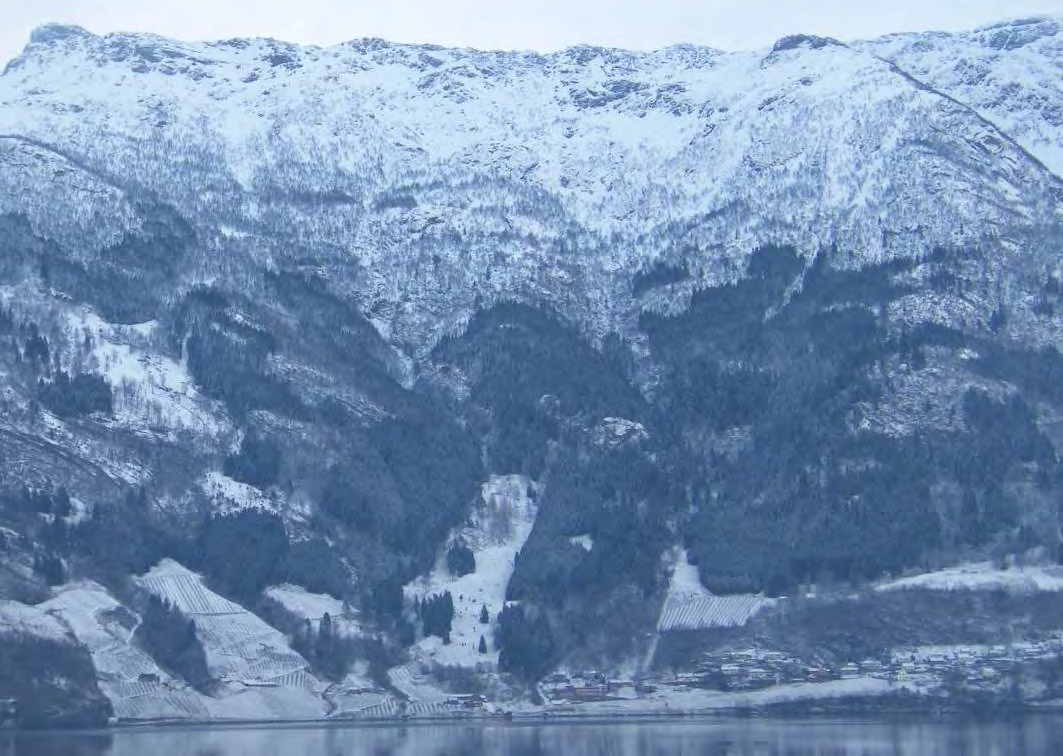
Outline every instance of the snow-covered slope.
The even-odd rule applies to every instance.
[[[142,588],[173,604],[183,614],[195,621],[198,636],[204,648],[210,673],[223,683],[224,691],[210,701],[210,717],[224,719],[260,719],[267,711],[269,717],[280,719],[309,719],[323,716],[326,708],[320,696],[325,687],[310,671],[307,661],[291,649],[284,635],[244,608],[207,589],[199,576],[171,560],[165,560],[135,582]]]
[[[741,272],[745,253],[769,241],[794,244],[808,254],[834,244],[853,262],[920,253],[929,245],[952,246],[1021,238],[1032,227],[1057,221],[1047,199],[1060,182],[1020,145],[1053,164],[1049,121],[1035,133],[1008,135],[1026,116],[985,120],[973,94],[947,80],[939,92],[884,59],[905,40],[847,45],[817,38],[787,38],[770,50],[731,54],[683,45],[647,54],[582,46],[549,55],[480,52],[362,40],[329,48],[299,47],[267,39],[188,44],[147,35],[114,34],[100,38],[75,27],[45,26],[0,78],[0,134],[12,134],[0,209],[25,213],[46,237],[93,239],[101,249],[141,223],[134,204],[144,188],[195,222],[201,244],[234,266],[249,254],[275,264],[287,253],[277,241],[298,228],[299,248],[329,248],[334,268],[375,312],[374,322],[384,335],[422,347],[464,320],[476,296],[546,296],[592,329],[607,330],[626,306],[626,277],[662,256],[688,257],[697,282],[731,280]],[[67,175],[72,164],[86,169],[70,189],[72,218],[47,213],[39,192],[41,170]],[[1054,64],[1054,48],[1047,41],[996,62],[1041,83]],[[979,34],[942,38],[952,63]],[[190,276],[201,277],[220,263],[213,257]]]
[[[895,580],[877,586],[876,590],[885,591],[915,589],[949,591],[993,591],[1024,594],[1042,591],[1063,591],[1063,569],[1059,565],[1000,568],[989,562],[966,564]]]
[[[324,616],[328,614],[333,623],[334,629],[341,635],[358,635],[361,629],[355,610],[343,602],[329,595],[310,592],[298,586],[285,584],[267,588],[263,595],[268,599],[275,601],[285,610],[300,620],[309,621],[314,629],[318,629]]]
[[[210,700],[167,673],[146,653],[133,643],[133,634],[139,618],[114,599],[103,587],[93,583],[79,583],[62,587],[54,597],[40,607],[69,629],[78,642],[85,646],[91,655],[102,690],[111,702],[116,717],[122,720],[171,719],[208,719]]]
[[[1063,71],[1063,28],[1059,19],[1037,17],[990,25],[968,33],[954,34],[899,34],[859,46],[893,63],[922,82],[959,100],[996,125],[1058,176],[1063,176]]]
[[[170,437],[183,430],[206,436],[214,436],[223,432],[226,420],[217,406],[213,406],[200,395],[186,366],[176,360],[159,355],[151,347],[157,323],[149,322],[126,327],[110,325],[96,314],[84,309],[70,316],[70,342],[84,344],[77,354],[78,364],[69,366],[73,372],[86,371],[102,375],[116,389],[116,423],[134,429],[147,429]]]
[[[12,634],[24,634],[61,642],[73,642],[73,637],[67,629],[52,616],[40,608],[13,601],[0,601],[0,632]]]
[[[91,726],[100,724],[111,713],[111,705],[100,689],[92,658],[66,623],[46,606],[29,605],[16,601],[0,600],[0,698],[6,701],[5,715],[12,699],[16,702],[16,712],[22,724],[29,728],[43,728],[51,726]]]
[[[424,638],[416,647],[416,655],[420,660],[448,666],[476,667],[481,664],[496,665],[499,653],[492,640],[494,623],[505,604],[506,590],[513,572],[515,559],[531,532],[536,514],[533,483],[521,475],[494,477],[483,485],[482,498],[466,525],[451,540],[467,544],[475,555],[476,569],[463,577],[452,575],[447,569],[445,557],[441,555],[432,573],[406,586],[405,592],[410,599],[423,599],[449,591],[452,595],[455,607],[450,643],[446,646],[439,637]],[[482,636],[487,644],[486,653],[480,653],[477,647]],[[479,616],[485,606],[490,620],[482,624]]]

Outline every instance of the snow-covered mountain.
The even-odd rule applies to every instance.
[[[612,330],[629,305],[624,293],[629,275],[662,259],[686,261],[702,284],[736,279],[751,249],[768,242],[795,246],[808,256],[833,245],[854,264],[919,253],[927,247],[1022,242],[1033,228],[1055,227],[1063,166],[1053,111],[1061,54],[1056,21],[1018,22],[965,35],[919,35],[851,45],[815,37],[784,38],[771,50],[734,54],[684,45],[646,54],[581,46],[550,55],[453,50],[364,40],[328,48],[300,47],[265,39],[189,44],[147,35],[93,35],[75,27],[43,26],[0,78],[0,133],[34,141],[6,140],[7,164],[24,163],[24,171],[4,171],[10,206],[28,215],[42,235],[102,249],[142,222],[129,207],[134,186],[177,208],[196,225],[201,243],[226,256],[257,242],[268,264],[284,264],[278,234],[303,249],[335,249],[341,274],[377,314],[380,331],[418,349],[468,318],[475,297],[546,297],[599,334]],[[79,206],[57,215],[40,191],[59,172],[68,175]],[[90,169],[65,173],[60,155]],[[408,309],[442,315],[427,322]]]
[[[101,687],[112,697],[173,686],[199,712],[242,681],[219,678],[216,655],[232,650],[234,670],[259,669],[246,650],[264,638],[306,709],[398,711],[399,703],[439,704],[442,668],[479,669],[497,693],[513,693],[499,669],[533,681],[561,663],[639,671],[654,660],[662,633],[772,621],[776,598],[823,580],[861,581],[1010,554],[1050,562],[1061,553],[1063,266],[1063,34],[1056,19],[1025,19],[960,34],[908,34],[852,43],[801,34],[756,52],[728,53],[686,45],[645,53],[582,46],[547,55],[357,41],[322,49],[260,39],[189,43],[140,34],[95,35],[74,26],[42,26],[0,76],[0,592],[9,616],[55,615],[92,592],[92,616],[47,641],[80,649],[64,661],[96,701],[87,666],[141,658]],[[253,631],[190,639],[182,586],[193,586]],[[338,636],[318,608],[343,606]],[[181,578],[166,590],[150,588],[159,570]],[[0,699],[15,685],[0,672]]]
[[[1059,18],[1031,18],[996,24],[963,34],[904,34],[891,36],[861,44],[862,49],[893,63],[920,81],[967,106],[997,126],[1058,176],[1063,175],[1063,146],[1060,141],[1060,128],[1063,124],[1060,102],[1061,87],[1060,72],[1063,61],[1063,40]]]

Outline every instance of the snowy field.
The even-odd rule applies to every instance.
[[[333,696],[332,700],[335,707],[332,716],[338,718],[375,718],[396,717],[400,712],[400,705],[398,699],[387,693],[380,691],[370,691],[372,692],[342,693]]]
[[[737,693],[702,690],[666,689],[645,698],[588,702],[575,705],[568,703],[546,708],[552,713],[570,712],[579,716],[616,716],[672,713],[681,714],[718,712],[791,703],[821,701],[857,697],[878,697],[905,690],[914,690],[915,686],[873,678],[854,678],[820,683],[800,683],[778,686],[765,690]]]
[[[131,642],[140,618],[125,608],[102,587],[90,582],[72,584],[58,589],[55,596],[39,608],[27,607],[19,614],[30,614],[43,628],[66,637],[67,631],[88,648],[97,670],[101,689],[114,705],[115,716],[124,721],[207,719],[243,720],[254,719],[309,719],[324,716],[326,706],[320,695],[325,686],[310,673],[304,659],[290,649],[282,635],[239,606],[206,589],[198,576],[168,559],[137,581],[140,586],[174,603],[197,623],[197,632],[205,648],[211,673],[224,681],[217,697],[202,695],[158,666],[152,657]],[[0,604],[0,624],[9,624],[4,609]]]
[[[209,700],[162,670],[149,655],[131,643],[132,636],[139,618],[124,608],[100,585],[90,582],[70,584],[57,589],[56,595],[41,607],[71,632],[89,651],[98,674],[100,689],[112,703],[116,717],[123,721],[142,720],[209,718]]]
[[[130,643],[140,618],[127,610],[100,585],[90,582],[70,584],[57,589],[56,596],[41,606],[64,625],[90,651],[101,680],[118,684],[135,684],[141,675],[156,675],[161,681],[172,682],[170,676],[160,668],[148,654]]]
[[[989,561],[961,565],[937,571],[891,581],[877,586],[875,590],[884,591],[914,589],[952,591],[956,590],[975,591],[993,591],[1002,590],[1011,593],[1031,593],[1043,591],[1057,592],[1063,590],[1063,566],[1038,566],[999,568]]]
[[[267,588],[265,592],[266,597],[275,601],[291,614],[298,618],[308,620],[315,629],[319,627],[321,620],[327,612],[332,620],[334,629],[341,635],[356,636],[361,634],[362,629],[354,609],[330,595],[310,592],[299,586],[285,584]]]
[[[697,567],[690,564],[685,550],[679,548],[671,578],[668,595],[663,606],[658,626],[660,632],[679,630],[696,630],[744,626],[757,613],[775,602],[757,595],[725,596],[715,596],[702,586]]]
[[[71,642],[72,639],[63,625],[41,608],[12,601],[0,601],[0,636],[7,633],[22,633],[47,639]]]
[[[424,638],[415,646],[415,656],[422,661],[470,668],[484,663],[497,664],[498,653],[493,644],[493,625],[505,602],[506,589],[513,572],[515,557],[531,533],[535,517],[534,485],[524,475],[493,476],[483,487],[481,500],[465,526],[452,535],[451,542],[463,540],[475,553],[476,571],[461,577],[452,576],[446,568],[445,553],[441,554],[431,573],[408,584],[405,588],[407,599],[422,598],[450,590],[455,606],[450,645],[446,645],[437,637]],[[482,625],[479,618],[485,605],[492,623]],[[477,653],[481,635],[489,647],[486,654]]]
[[[276,601],[292,614],[302,619],[307,619],[317,623],[327,612],[332,618],[342,617],[344,613],[344,606],[343,602],[327,594],[311,593],[300,587],[288,584],[268,587],[265,592],[265,596]]]
[[[447,694],[433,685],[422,677],[412,665],[396,667],[388,671],[389,680],[394,688],[403,694],[411,703],[434,704],[441,704],[447,698]]]

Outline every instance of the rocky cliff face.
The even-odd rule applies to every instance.
[[[682,542],[711,591],[784,594],[811,580],[861,580],[976,553],[1058,551],[1061,255],[1062,131],[1054,110],[1063,51],[1058,22],[1037,18],[956,35],[905,35],[852,44],[798,35],[760,52],[733,54],[683,45],[647,54],[586,47],[545,55],[402,46],[370,39],[323,49],[258,39],[189,44],[146,35],[95,36],[75,27],[43,26],[0,78],[0,380],[4,551],[0,591],[26,601],[44,598],[42,583],[89,575],[111,585],[169,556],[205,573],[213,588],[250,606],[270,583],[289,582],[359,604],[400,648],[420,629],[398,591],[454,548],[490,476],[524,475],[539,491],[534,525],[515,562],[507,591],[526,613],[508,618],[503,663],[534,677],[526,659],[631,656],[631,627],[651,628],[665,593],[666,552]]]

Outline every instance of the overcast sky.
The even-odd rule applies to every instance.
[[[1063,0],[536,0],[225,0],[0,0],[0,60],[6,61],[21,52],[33,27],[52,20],[79,24],[98,34],[113,31],[149,31],[189,41],[243,36],[266,36],[295,42],[327,44],[363,37],[381,37],[392,41],[432,43],[494,49],[530,49],[549,51],[580,43],[648,50],[681,42],[693,42],[731,50],[760,48],[787,34],[801,32],[817,33],[847,39],[864,38],[896,31],[967,29],[997,20],[1039,14],[1063,15]]]

